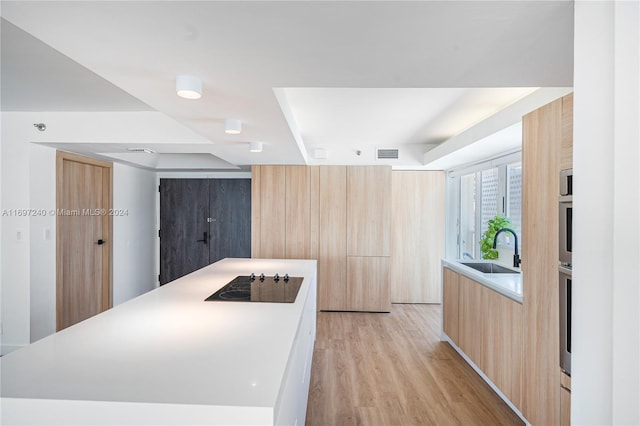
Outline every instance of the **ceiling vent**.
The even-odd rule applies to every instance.
[[[399,150],[395,148],[378,148],[377,151],[377,159],[380,160],[398,159],[399,154]]]

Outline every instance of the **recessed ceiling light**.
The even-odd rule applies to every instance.
[[[262,142],[250,142],[250,147],[249,151],[252,152],[262,152],[263,148],[263,146]]]
[[[141,153],[152,154],[157,153],[153,150],[148,148],[127,148],[128,151],[132,152]]]
[[[180,75],[176,77],[176,91],[177,95],[183,98],[190,99],[197,99],[201,98],[202,94],[202,90],[203,84],[201,79],[195,76],[191,75]]]
[[[242,124],[241,120],[237,119],[225,119],[225,133],[230,134],[240,134],[242,129]]]

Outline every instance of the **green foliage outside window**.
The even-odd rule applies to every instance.
[[[485,231],[480,240],[480,248],[482,255],[482,259],[498,259],[498,252],[493,246],[495,235],[501,228],[511,228],[512,224],[510,219],[501,215],[496,215],[495,217],[488,221],[488,229]]]

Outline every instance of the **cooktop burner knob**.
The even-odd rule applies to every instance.
[[[250,281],[255,281],[255,273],[251,273],[250,277]]]
[[[284,282],[288,282],[289,280],[289,276],[290,275],[286,274],[284,276]]]
[[[260,278],[259,278],[262,283],[265,279],[265,277],[264,273],[261,273]]]
[[[277,282],[280,280],[279,274],[277,272],[274,276],[274,281]]]

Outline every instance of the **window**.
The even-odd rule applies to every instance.
[[[460,259],[481,259],[479,240],[488,227],[488,221],[498,214],[505,216],[511,220],[512,227],[520,240],[521,224],[521,197],[522,167],[518,154],[481,164],[471,169],[454,172],[459,178],[459,201],[457,238],[458,248],[457,254]],[[514,247],[514,238],[509,234],[501,234],[500,246]]]

